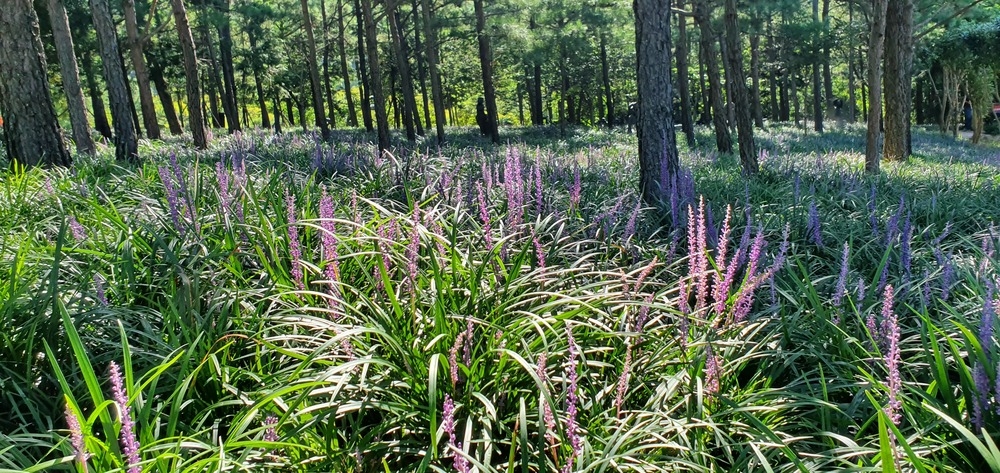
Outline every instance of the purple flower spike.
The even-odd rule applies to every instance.
[[[110,367],[110,379],[112,386],[112,395],[118,409],[121,426],[120,437],[119,439],[126,462],[128,466],[127,473],[141,473],[140,460],[138,453],[139,449],[139,444],[136,438],[134,424],[131,417],[127,394],[123,386],[124,382],[119,367],[115,362],[111,362]]]
[[[841,305],[846,292],[846,287],[849,268],[849,254],[850,248],[849,243],[845,242],[842,255],[841,267],[836,287],[835,293],[833,297],[833,305],[839,308]]]
[[[100,275],[96,273],[93,277],[97,302],[103,307],[108,307],[108,302],[105,291],[104,285],[105,279]]]
[[[810,241],[821,248],[823,245],[820,218],[815,200],[812,200],[808,210],[808,223],[807,230],[809,234]]]
[[[454,414],[456,409],[453,401],[449,394],[445,394],[445,399],[443,407],[443,427],[448,437],[449,445],[454,451],[454,455],[453,466],[461,473],[467,473],[471,471],[468,461],[460,452],[462,451],[462,445],[455,433]]]
[[[616,410],[616,416],[620,418],[621,407],[624,400],[624,396],[628,387],[628,382],[632,361],[632,347],[630,343],[626,348],[626,352],[622,369],[618,382],[616,395],[614,403]]]
[[[278,422],[278,417],[274,415],[269,415],[264,419],[265,430],[263,440],[267,442],[275,442],[279,441],[279,436],[276,431],[276,429]]]
[[[705,376],[705,380],[704,391],[706,395],[710,397],[718,394],[720,390],[720,357],[714,354],[710,344],[706,349]]]
[[[298,232],[298,228],[296,225],[296,211],[295,200],[291,193],[286,189],[285,195],[288,226],[289,252],[291,259],[291,274],[296,287],[300,290],[304,289],[303,272],[301,265],[301,251]]]
[[[572,469],[572,465],[575,459],[579,457],[582,452],[582,438],[578,430],[577,416],[578,412],[578,400],[577,391],[578,379],[577,368],[578,362],[577,358],[579,349],[572,334],[571,328],[567,327],[568,347],[569,357],[567,371],[567,377],[569,381],[569,385],[567,393],[566,410],[566,429],[567,437],[572,448],[570,456],[566,461],[566,465],[563,471],[569,473]]]
[[[84,441],[83,432],[79,419],[71,408],[67,398],[65,409],[65,414],[67,425],[70,431],[71,442],[76,460],[79,464],[82,472],[87,473],[88,469],[87,462],[88,455]]]
[[[581,186],[581,178],[579,164],[574,164],[574,179],[573,184],[570,190],[570,200],[573,208],[578,208],[580,203],[582,187]]]
[[[87,234],[85,228],[79,223],[75,217],[71,215],[68,218],[68,224],[74,239],[78,241],[82,241],[87,238]]]
[[[323,257],[327,262],[325,273],[326,277],[335,284],[339,281],[339,267],[338,240],[336,236],[335,215],[333,200],[324,190],[321,197],[319,205],[319,211],[323,233],[322,237]]]
[[[546,428],[545,436],[550,447],[554,447],[557,443],[558,439],[556,435],[556,422],[552,408],[541,393],[539,395],[539,403],[543,405],[543,418]],[[546,353],[542,352],[538,358],[536,372],[543,385],[548,382],[548,378],[546,369],[547,359]]]
[[[980,430],[984,427],[985,421],[985,409],[988,403],[989,389],[989,383],[988,376],[983,365],[976,362],[973,369],[973,380],[975,387],[975,392],[973,393],[972,408],[972,415],[971,417],[973,425],[976,431]]]
[[[897,427],[900,421],[902,404],[899,398],[902,387],[901,377],[899,369],[901,363],[900,348],[900,331],[896,314],[893,309],[894,299],[894,290],[892,285],[887,285],[885,289],[882,311],[884,334],[887,339],[888,350],[885,356],[885,361],[888,372],[888,389],[889,401],[886,411],[887,415]]]

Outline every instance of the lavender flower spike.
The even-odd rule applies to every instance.
[[[833,297],[833,305],[836,307],[840,307],[846,292],[846,286],[849,268],[849,254],[850,248],[849,243],[845,242],[842,257],[841,266],[835,293]]]
[[[123,379],[119,367],[115,362],[111,362],[110,367],[110,379],[112,386],[112,392],[113,398],[118,408],[121,425],[120,437],[119,439],[128,469],[127,473],[141,473],[140,460],[138,452],[140,447],[135,434],[134,422],[131,417],[127,394],[123,386]]]
[[[885,358],[888,371],[888,389],[889,401],[886,411],[887,415],[897,427],[901,418],[900,412],[902,404],[899,398],[902,386],[899,368],[901,361],[899,344],[900,340],[900,331],[897,317],[893,309],[894,297],[894,290],[891,284],[885,288],[882,312],[884,329],[886,333],[888,348]]]
[[[291,258],[291,274],[296,287],[300,290],[304,289],[303,272],[301,265],[301,250],[298,235],[298,228],[296,225],[296,211],[295,200],[291,193],[286,189],[285,195],[288,226],[289,251]]]
[[[71,443],[73,447],[76,460],[78,462],[83,473],[88,472],[87,461],[88,455],[84,441],[82,428],[79,419],[71,407],[67,398],[65,409],[65,413],[67,425],[70,431]]]

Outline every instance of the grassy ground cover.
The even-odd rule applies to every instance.
[[[998,148],[968,146],[917,131],[911,163],[886,165],[877,178],[862,175],[863,130],[849,129],[812,136],[776,126],[761,137],[761,175],[743,180],[735,158],[700,149],[682,151],[683,175],[666,183],[663,205],[650,209],[637,202],[634,136],[598,131],[510,130],[507,146],[491,147],[466,130],[441,150],[425,144],[377,158],[362,135],[343,132],[323,146],[312,136],[251,134],[221,139],[212,151],[196,154],[174,143],[144,149],[142,167],[119,168],[108,155],[78,161],[72,169],[0,173],[0,471],[471,471],[490,472],[613,471],[1000,471],[1000,452],[995,444],[1000,416],[996,325],[1000,196]]]

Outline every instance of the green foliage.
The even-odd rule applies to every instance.
[[[116,441],[121,422],[106,379],[110,361],[121,363],[144,471],[453,471],[459,454],[482,471],[897,471],[996,471],[995,431],[972,429],[976,364],[997,359],[996,337],[980,341],[980,319],[996,270],[998,172],[994,149],[967,147],[917,132],[914,159],[873,178],[863,177],[860,128],[806,137],[776,126],[762,138],[762,174],[742,181],[735,158],[695,149],[682,157],[710,214],[706,274],[720,277],[726,267],[716,244],[727,205],[732,207],[731,261],[744,233],[763,235],[762,268],[776,262],[788,227],[787,261],[756,287],[743,263],[720,307],[686,311],[696,301],[685,218],[674,221],[669,209],[639,209],[633,232],[628,221],[636,205],[632,136],[579,129],[562,141],[552,141],[553,129],[525,129],[508,148],[483,147],[474,130],[452,130],[452,145],[436,151],[405,147],[379,158],[361,136],[342,132],[333,145],[318,146],[306,135],[249,135],[220,141],[220,148],[201,154],[168,147],[149,151],[143,168],[117,168],[107,155],[79,161],[73,171],[6,171],[0,178],[0,394],[0,470],[77,469],[63,412],[66,401],[81,416],[91,472],[126,469]],[[883,412],[888,390],[882,336],[865,327],[882,309],[880,278],[898,288],[893,309],[901,322],[902,421],[896,426]],[[843,303],[834,304],[844,242],[850,249]],[[298,286],[288,231],[297,228],[304,285]],[[808,210],[815,201],[823,244],[812,241]],[[183,181],[174,219],[164,177],[175,185]],[[523,174],[515,178],[503,169],[514,152],[522,157]],[[743,294],[756,294],[745,320],[734,321]],[[510,206],[511,184],[524,183],[523,207]],[[541,169],[542,209],[536,208],[533,166]],[[455,402],[452,439],[443,406],[446,395]],[[323,192],[332,198],[334,219],[320,218]],[[986,426],[996,425],[995,402],[987,394]],[[336,237],[337,273],[323,243]],[[570,196],[578,165],[582,183],[579,203]],[[296,205],[294,225],[288,219],[286,191]],[[482,217],[476,185],[482,186],[487,220]],[[571,430],[569,404],[574,401],[578,430]],[[996,367],[985,363],[988,380],[996,382]],[[75,234],[71,216],[86,233]]]

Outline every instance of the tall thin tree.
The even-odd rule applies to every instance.
[[[633,5],[635,16],[638,101],[638,115],[637,128],[640,166],[639,187],[643,200],[648,204],[656,204],[664,199],[662,186],[672,181],[679,168],[672,114],[671,56],[670,45],[669,0],[634,0]]]
[[[130,56],[135,73],[140,99],[140,105],[144,127],[146,131],[146,136],[150,139],[160,139],[161,134],[152,95],[149,76],[143,52],[143,39],[139,33],[134,0],[123,0],[123,9]]]
[[[183,64],[185,73],[186,85],[187,108],[189,116],[189,124],[195,146],[200,149],[207,149],[207,139],[205,125],[202,112],[202,96],[200,88],[197,63],[198,63],[194,42],[189,23],[187,18],[185,5],[183,0],[170,0],[176,27],[183,55]]]
[[[865,172],[871,174],[878,174],[880,165],[880,136],[882,105],[882,76],[881,65],[885,39],[887,6],[888,0],[873,0],[871,27],[869,40],[868,71],[869,104],[867,118]]]
[[[118,45],[115,26],[107,0],[90,0],[94,27],[97,34],[97,40],[103,65],[104,76],[111,107],[112,123],[115,131],[114,136],[116,160],[134,162],[138,161],[136,132],[132,118],[133,110],[129,103],[129,90],[126,84]]]
[[[41,165],[48,166],[70,166],[71,158],[62,140],[62,134],[55,112],[48,86],[44,51],[39,34],[38,20],[31,0],[8,0],[0,10],[0,83],[0,107],[4,112],[5,149],[11,162],[27,166]]]
[[[309,11],[308,0],[300,0],[302,11],[304,28],[306,33],[307,49],[307,61],[309,69],[313,106],[315,114],[316,125],[320,128],[323,140],[328,140],[330,136],[329,126],[327,121],[317,60],[317,51],[311,16]]]
[[[478,38],[479,54],[486,110],[489,117],[488,124],[488,132],[494,144],[499,144],[498,122],[495,87],[493,77],[492,55],[490,38],[486,31],[486,18],[482,0],[473,0],[476,19],[476,30]]]
[[[751,117],[751,107],[743,67],[743,58],[738,20],[737,0],[725,0],[724,7],[724,17],[727,60],[729,64],[733,81],[730,88],[735,111],[741,168],[745,175],[753,175],[759,171],[759,164],[757,160],[757,153],[753,135],[753,125]]]
[[[445,133],[444,129],[446,118],[442,87],[438,66],[437,43],[437,37],[431,5],[431,0],[422,0],[422,7],[423,25],[425,32],[425,43],[428,66],[428,70],[430,74],[437,141],[439,145],[444,143],[445,139]]]
[[[901,161],[908,159],[910,152],[910,132],[912,100],[913,25],[914,6],[912,0],[894,0],[889,2],[886,15],[885,49],[884,56],[884,87],[885,115],[884,158],[888,160]]]
[[[82,154],[94,155],[95,151],[95,144],[90,134],[90,129],[87,119],[82,88],[80,83],[78,67],[66,9],[60,0],[49,0],[48,5],[49,16],[58,58],[63,85],[67,100],[74,141],[78,152]]]
[[[367,49],[367,58],[370,71],[370,89],[374,100],[377,134],[377,144],[379,151],[386,151],[390,146],[390,139],[388,119],[386,108],[386,98],[382,86],[382,79],[378,52],[377,33],[372,4],[372,0],[360,0],[362,16],[364,20],[365,42]]]

